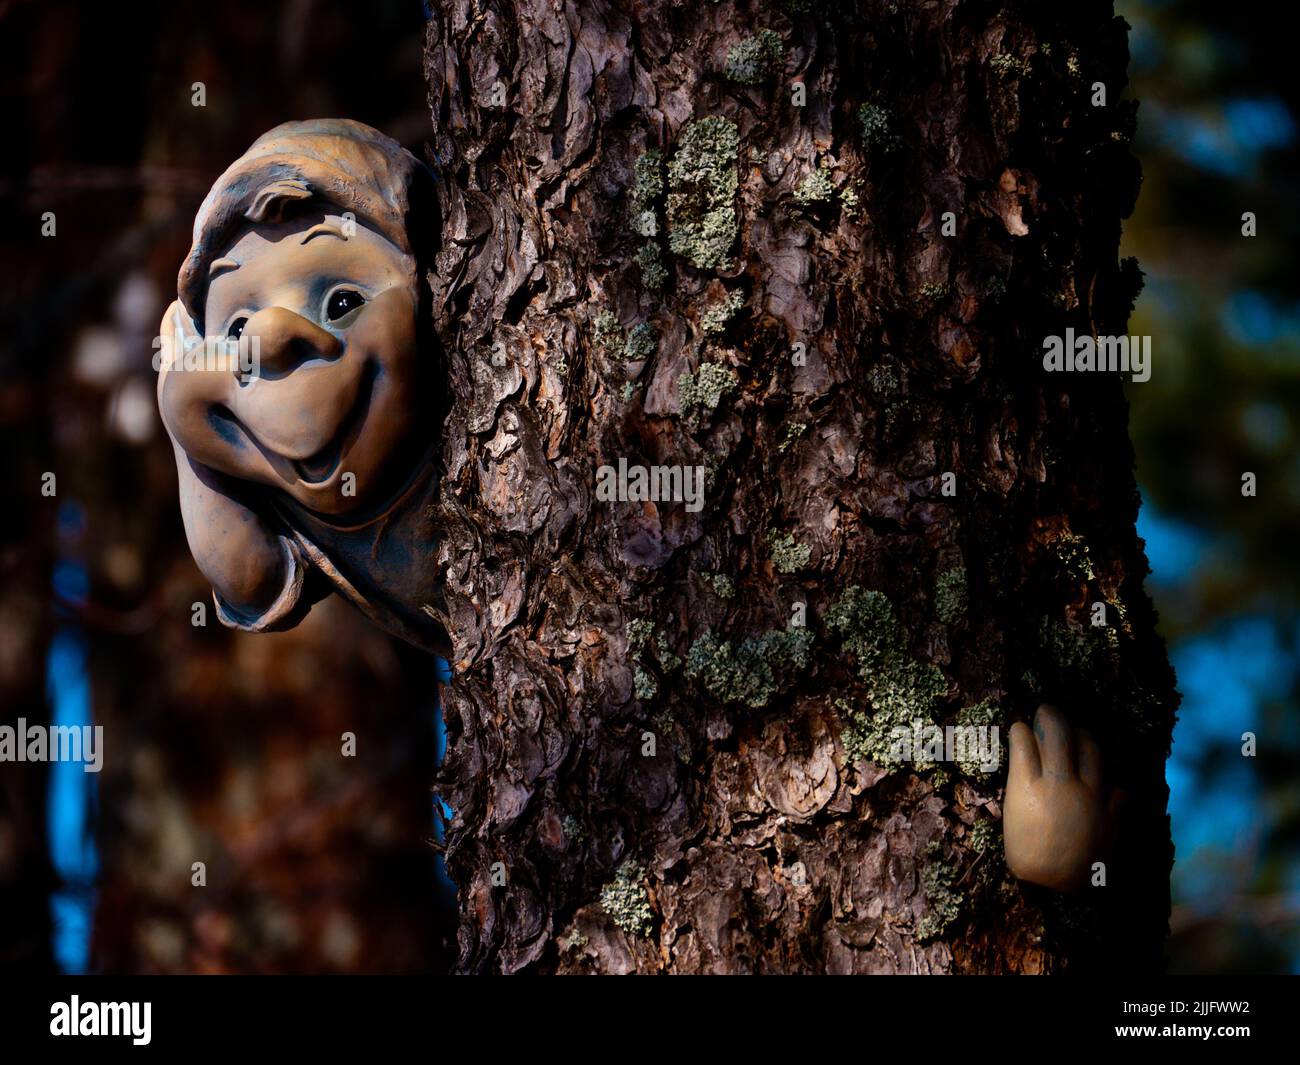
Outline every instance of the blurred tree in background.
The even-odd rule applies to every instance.
[[[213,180],[257,135],[285,119],[344,114],[374,124],[419,150],[429,128],[420,66],[423,14],[418,3],[378,2],[359,8],[307,1],[287,3],[0,4],[0,77],[10,112],[0,182],[0,464],[14,502],[0,510],[0,720],[104,725],[104,772],[86,775],[78,765],[5,765],[0,773],[0,965],[117,971],[415,971],[446,967],[429,784],[435,763],[434,664],[395,645],[339,602],[320,604],[307,626],[269,638],[230,633],[212,616],[209,589],[192,563],[179,520],[172,455],[155,410],[152,342],[175,285],[196,208]],[[208,625],[191,625],[193,603],[208,603]],[[195,861],[206,863],[206,888],[190,886]],[[342,733],[356,733],[356,758],[341,755]],[[39,494],[46,471],[57,476],[57,496]],[[55,235],[40,234],[44,212],[54,213]],[[193,105],[197,82],[204,83],[205,106]]]
[[[1132,24],[1130,94],[1141,102],[1135,151],[1144,166],[1144,189],[1125,231],[1124,252],[1138,257],[1147,282],[1130,329],[1155,338],[1152,380],[1129,388],[1139,479],[1147,500],[1139,523],[1154,572],[1147,583],[1157,602],[1184,698],[1168,771],[1176,855],[1170,960],[1173,971],[1295,971],[1300,962],[1300,640],[1296,625],[1300,583],[1300,286],[1294,260],[1300,228],[1293,41],[1279,29],[1274,5],[1122,0],[1116,10]],[[1256,497],[1242,497],[1242,475],[1250,471],[1259,480]],[[1259,737],[1256,758],[1241,756],[1245,731]],[[1255,215],[1257,236],[1243,236],[1243,213]]]

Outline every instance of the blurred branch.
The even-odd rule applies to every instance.
[[[1197,927],[1214,925],[1247,924],[1262,927],[1283,924],[1295,924],[1300,918],[1300,894],[1289,893],[1264,896],[1237,895],[1227,898],[1213,913],[1206,913],[1188,904],[1176,905],[1171,912],[1170,929],[1172,934],[1184,934]]]
[[[136,167],[84,166],[46,166],[36,166],[25,181],[0,181],[0,196],[39,194],[45,200],[60,194],[76,194],[88,191],[110,191],[144,189],[173,192],[206,192],[211,182],[211,174],[191,169],[145,165]]]

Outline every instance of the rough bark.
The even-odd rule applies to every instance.
[[[446,857],[460,892],[460,969],[468,971],[1048,972],[1097,964],[1158,967],[1166,927],[1171,847],[1163,776],[1177,696],[1147,595],[1125,398],[1117,375],[1045,374],[1041,340],[1050,333],[1122,334],[1141,273],[1117,260],[1121,218],[1132,208],[1140,173],[1128,149],[1135,107],[1119,103],[1127,61],[1126,28],[1107,4],[722,2],[603,3],[598,0],[486,0],[432,4],[425,51],[432,126],[428,155],[444,176],[443,250],[430,277],[450,396],[439,525],[455,660],[445,697],[450,749],[437,789],[454,810]],[[1004,728],[1048,699],[1095,733],[1128,797],[1105,888],[1065,897],[1012,881],[998,856],[1001,774],[884,766],[862,755],[863,730],[883,720],[867,645],[892,631],[902,668],[940,670],[937,699],[903,685],[904,708],[943,724],[981,713]],[[702,465],[709,471],[704,505],[598,500],[597,467],[628,463]],[[896,619],[865,628],[854,587],[884,594]],[[636,256],[649,243],[667,271],[661,288]],[[1108,628],[1089,628],[1094,602],[1107,603]]]

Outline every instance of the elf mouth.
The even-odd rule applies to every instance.
[[[346,443],[353,438],[368,408],[373,380],[373,373],[366,373],[356,403],[333,440],[318,452],[306,459],[292,460],[292,465],[301,482],[308,485],[320,485],[331,478],[339,466]]]
[[[339,439],[309,459],[293,461],[293,466],[300,480],[307,484],[319,484],[325,482],[334,472],[340,461],[343,441]]]

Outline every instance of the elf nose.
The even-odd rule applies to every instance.
[[[301,363],[316,358],[332,359],[342,352],[342,344],[339,339],[310,320],[286,308],[272,306],[258,311],[247,321],[243,333],[252,343],[255,337],[256,345],[251,352],[257,363],[253,376],[276,377],[289,373]]]

